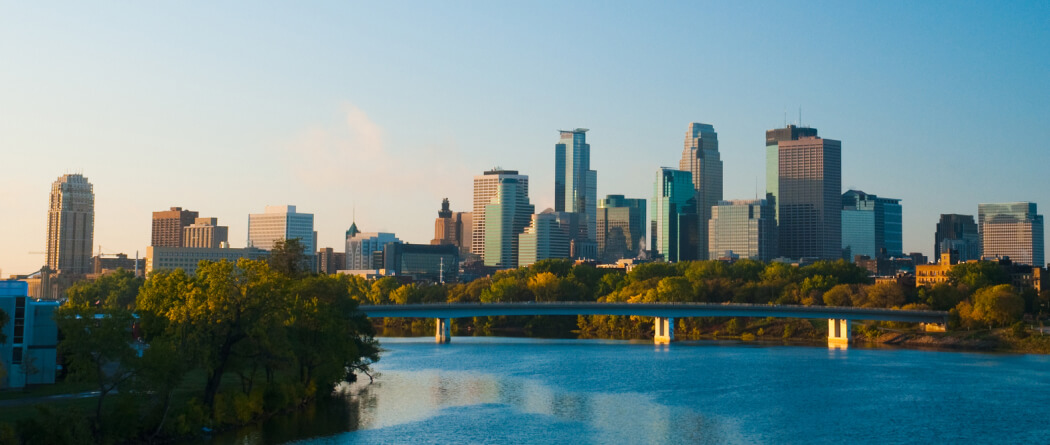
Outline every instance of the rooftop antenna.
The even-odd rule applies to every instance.
[[[802,108],[803,107],[799,106],[799,126],[801,127],[803,126],[802,121]]]
[[[784,126],[786,129],[787,125],[787,117],[786,108],[785,106],[784,113]]]

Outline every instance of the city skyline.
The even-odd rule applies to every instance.
[[[12,64],[0,77],[0,146],[13,170],[0,181],[0,200],[11,215],[0,228],[0,269],[4,275],[38,270],[45,241],[47,184],[65,171],[82,171],[93,183],[96,196],[94,250],[143,254],[150,238],[149,213],[173,206],[190,208],[229,223],[231,245],[242,248],[247,237],[244,216],[264,206],[291,202],[317,214],[318,247],[338,247],[356,206],[358,224],[421,244],[432,238],[433,204],[448,196],[458,211],[469,211],[472,175],[496,164],[515,169],[534,179],[530,197],[538,210],[554,206],[549,131],[571,125],[590,127],[591,167],[603,177],[596,194],[649,197],[653,170],[680,157],[681,125],[693,121],[710,123],[718,129],[726,199],[752,198],[764,189],[762,133],[791,121],[814,126],[842,142],[842,192],[852,188],[903,200],[904,251],[931,254],[939,214],[977,214],[978,202],[1048,202],[1047,154],[1032,149],[1047,137],[1047,61],[1037,55],[1050,41],[1039,19],[1046,16],[1046,5],[948,7],[944,4],[911,5],[903,14],[890,5],[825,5],[818,14],[829,22],[820,30],[790,27],[815,9],[766,4],[767,15],[715,5],[703,8],[716,24],[703,31],[675,25],[690,16],[679,7],[628,5],[610,9],[569,5],[565,12],[583,16],[580,29],[546,34],[536,7],[354,5],[349,27],[340,13],[305,24],[302,11],[259,8],[243,23],[224,23],[243,12],[234,8],[203,11],[192,5],[176,13],[216,17],[187,42],[167,38],[175,29],[168,10],[144,5],[69,5],[63,17],[35,5],[11,5],[0,24],[0,50]],[[477,30],[490,39],[469,51],[454,49],[467,36],[455,28],[497,17],[506,19],[506,27]],[[557,48],[579,46],[581,63],[552,78],[522,81],[514,72],[530,77],[561,61]],[[793,46],[835,63],[816,76],[809,61],[776,57]],[[683,49],[704,40],[705,70],[681,69]],[[469,73],[444,62],[475,56],[480,50],[497,56]],[[280,23],[303,33],[296,39],[268,37],[265,31]],[[387,195],[405,199],[404,210],[393,212],[384,205]],[[554,108],[548,104],[571,90],[581,99]],[[629,31],[633,14],[647,18],[636,31]],[[241,51],[261,43],[276,54]],[[110,27],[116,9],[131,19]],[[177,67],[164,62],[177,54],[189,58]],[[334,54],[347,55],[353,62],[328,64]],[[32,49],[10,43],[33,39]]]

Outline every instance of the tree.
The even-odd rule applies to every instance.
[[[660,280],[657,286],[656,296],[658,301],[665,302],[687,302],[692,301],[693,288],[690,280],[684,277],[667,277]]]
[[[67,290],[68,301],[72,304],[77,305],[134,310],[135,302],[139,290],[144,283],[144,279],[136,276],[131,272],[120,268],[115,272],[103,275],[95,280],[91,281],[80,281],[76,283]]]
[[[283,239],[275,241],[268,260],[271,269],[288,277],[298,277],[307,273],[313,269],[309,261],[309,257],[304,246],[299,238],[292,238],[290,239]]]
[[[1024,301],[1009,283],[980,289],[973,295],[973,318],[990,326],[1006,326],[1020,319],[1024,311]]]
[[[279,332],[287,314],[286,299],[283,294],[284,278],[270,268],[266,262],[241,259],[235,264],[227,261],[215,262],[202,261],[194,278],[190,279],[179,271],[171,274],[163,272],[146,283],[139,297],[138,306],[142,311],[151,313],[165,322],[166,334],[172,337],[207,374],[203,402],[209,409],[214,409],[215,396],[222,378],[234,358],[235,349],[247,342],[266,344],[265,336]]]
[[[55,319],[59,329],[65,335],[59,346],[60,353],[67,358],[72,377],[77,380],[92,381],[97,385],[99,393],[95,414],[96,432],[101,431],[103,419],[103,404],[106,396],[132,378],[135,371],[136,352],[132,346],[132,327],[134,320],[132,313],[126,309],[118,308],[95,308],[82,302],[78,304],[70,301],[55,311]]]
[[[906,297],[903,289],[897,283],[889,282],[884,282],[866,287],[864,291],[854,297],[854,304],[859,307],[876,308],[888,308],[899,307],[905,303]]]
[[[833,287],[823,294],[823,301],[826,306],[851,306],[854,294],[853,286],[846,284],[840,284]]]
[[[1010,283],[1009,274],[998,263],[987,261],[977,261],[957,264],[952,267],[948,274],[950,281],[957,285],[965,285],[971,292],[984,287]]]
[[[531,277],[528,282],[529,289],[535,297],[536,301],[558,301],[561,281],[556,275],[550,272],[542,272]]]

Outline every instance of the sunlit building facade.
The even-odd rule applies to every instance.
[[[595,239],[596,234],[597,192],[597,176],[596,171],[590,169],[590,147],[586,140],[587,129],[579,128],[572,130],[559,130],[560,138],[555,147],[555,211],[579,213],[584,216],[585,226],[587,230],[586,237],[591,240]]]
[[[778,228],[779,256],[795,259],[815,259],[834,260],[842,257],[841,220],[842,213],[841,180],[841,141],[815,137],[802,137],[797,140],[781,140],[778,144],[779,168],[777,205],[779,222]]]
[[[982,256],[986,258],[994,257],[998,258],[1009,257],[1012,263],[1044,267],[1044,237],[1043,216],[1037,213],[1036,203],[1026,202],[1013,202],[1011,203],[994,203],[978,204],[978,224],[981,237]]]
[[[49,202],[47,231],[46,264],[51,271],[63,274],[86,274],[92,272],[93,265],[91,260],[93,243],[94,197],[92,184],[82,174],[67,174],[58,178],[52,185]]]
[[[763,198],[759,200],[726,200],[718,202],[711,210],[709,242],[710,250],[709,259],[751,259],[763,261],[769,261],[776,257],[776,223],[772,204]]]
[[[523,182],[515,175],[500,178],[496,186],[495,192],[484,209],[484,233],[485,237],[483,261],[486,266],[507,269],[518,267],[518,256],[519,236],[529,224],[535,207],[530,204],[527,192],[527,182]]]
[[[473,211],[471,217],[471,253],[481,256],[484,261],[486,246],[486,207],[491,203],[498,193],[501,183],[507,180],[514,180],[515,184],[514,190],[520,195],[515,198],[517,202],[528,202],[528,188],[529,180],[527,175],[519,175],[518,171],[496,168],[485,172],[481,175],[474,177]],[[520,218],[522,231],[529,222],[533,210],[526,206],[517,209],[517,218]]]
[[[699,123],[691,123],[685,135],[684,149],[679,165],[679,170],[691,172],[693,186],[696,191],[698,230],[698,244],[699,259],[706,259],[709,252],[709,233],[708,226],[712,207],[717,205],[723,199],[723,166],[718,149],[718,143],[717,134],[712,125]]]
[[[766,130],[766,190],[767,198],[774,207],[774,211],[778,213],[779,178],[780,174],[779,159],[779,142],[784,141],[793,141],[803,137],[817,137],[817,128],[801,127],[794,125],[787,125],[783,128]]]

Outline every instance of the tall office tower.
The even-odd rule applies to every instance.
[[[317,272],[324,274],[332,274],[337,273],[337,271],[344,268],[346,261],[345,253],[341,252],[336,252],[333,248],[327,247],[318,250],[317,255]]]
[[[224,244],[228,245],[228,226],[217,226],[217,218],[196,218],[193,223],[183,229],[183,243],[180,247],[221,248]]]
[[[495,196],[501,182],[510,179],[516,180],[517,188],[524,198],[520,201],[528,202],[528,175],[519,175],[517,171],[494,168],[493,170],[487,171],[482,175],[474,177],[474,189],[470,253],[478,255],[484,259],[485,253],[486,227],[486,206],[490,204]],[[532,213],[531,210],[521,215],[527,225]]]
[[[779,221],[779,202],[777,198],[779,194],[779,177],[780,173],[779,160],[779,152],[778,145],[780,141],[794,141],[804,137],[817,137],[817,128],[801,127],[793,125],[788,125],[784,128],[776,129],[766,131],[766,187],[767,199],[771,200],[774,207],[775,214]]]
[[[447,197],[442,202],[442,208],[439,212],[439,216],[435,222],[435,236],[430,243],[432,245],[453,245],[458,248],[461,255],[469,253],[471,245],[472,216],[471,212],[455,212],[451,211]]]
[[[842,257],[841,216],[842,201],[841,192],[841,141],[815,137],[803,137],[796,140],[781,140],[778,144],[779,168],[779,183],[777,192],[779,225],[778,231],[779,247],[779,256],[796,259],[811,258],[834,260]]]
[[[950,214],[940,214],[940,221],[936,224],[934,258],[939,260],[942,252],[956,250],[958,259],[963,262],[980,259],[981,255],[980,238],[978,227],[972,215]]]
[[[645,199],[628,199],[621,195],[607,195],[606,199],[599,200],[597,219],[597,233],[598,255],[601,262],[612,263],[624,258],[634,258],[639,255],[645,234],[647,216]]]
[[[1045,267],[1044,258],[1044,235],[1043,216],[1038,214],[1036,203],[1026,202],[1014,202],[1010,203],[994,203],[978,204],[978,224],[981,237],[982,257],[1009,257],[1014,263],[1041,267]]]
[[[852,261],[856,255],[864,255],[873,259],[878,258],[903,257],[902,240],[902,209],[899,199],[881,198],[875,195],[856,190],[849,190],[842,195],[841,237],[843,253],[848,260]]]
[[[310,265],[316,265],[315,255],[317,251],[315,233],[313,229],[314,215],[306,213],[297,213],[295,205],[287,205],[283,206],[266,206],[263,214],[249,214],[248,235],[248,247],[253,247],[265,250],[272,250],[276,241],[281,240],[299,239]]]
[[[56,273],[79,274],[92,273],[93,264],[91,260],[93,240],[94,206],[93,187],[82,174],[67,174],[58,178],[52,185],[49,204],[47,238],[46,261],[47,267]]]
[[[570,246],[571,214],[567,212],[554,212],[549,209],[541,213],[532,215],[530,224],[523,233],[519,234],[519,243],[518,266],[528,266],[544,259],[561,258],[570,258]]]
[[[482,256],[485,265],[504,269],[517,268],[519,234],[523,232],[526,226],[530,223],[534,208],[529,202],[527,191],[527,182],[522,182],[517,175],[511,175],[504,177],[500,177],[495,192],[489,202],[484,208],[484,252]]]
[[[355,222],[347,233],[345,262],[346,270],[356,270],[379,269],[383,267],[383,254],[387,245],[391,243],[398,244],[402,242],[395,234],[382,232],[358,232]]]
[[[673,262],[698,259],[699,240],[696,195],[690,172],[663,167],[656,174],[651,214],[652,223],[650,235],[651,239],[650,248],[654,254],[663,257],[666,261]]]
[[[596,171],[590,169],[590,146],[586,142],[586,135],[587,129],[579,128],[573,130],[561,130],[559,142],[555,146],[555,211],[562,212],[572,212],[585,215],[585,219],[588,239],[594,240],[596,232],[597,195],[596,178]]]
[[[167,211],[161,211],[153,212],[152,223],[152,238],[151,245],[159,247],[183,247],[183,236],[184,228],[192,224],[199,215],[196,211],[183,210],[181,207],[172,207]]]
[[[769,261],[776,257],[777,246],[776,241],[776,224],[773,205],[767,199],[758,200],[722,200],[711,209],[709,252],[709,259],[751,259],[763,261]]]
[[[712,207],[717,205],[723,197],[723,168],[718,149],[717,134],[712,125],[699,123],[691,123],[686,133],[683,153],[678,169],[691,172],[693,185],[697,192],[699,252],[699,259],[707,259],[709,250],[708,245],[708,226]]]

